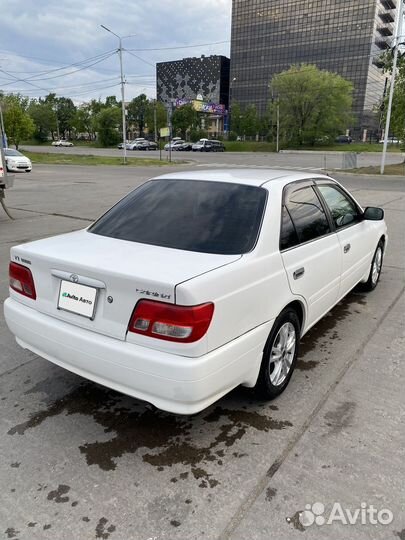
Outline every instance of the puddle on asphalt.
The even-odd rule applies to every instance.
[[[353,292],[343,298],[341,302],[336,306],[315,325],[302,339],[300,343],[299,357],[296,366],[296,370],[309,371],[317,367],[320,361],[320,357],[328,356],[331,354],[329,349],[332,342],[341,339],[335,328],[338,323],[344,320],[351,315],[357,315],[356,306],[366,304],[365,295],[361,293]],[[317,351],[316,359],[312,358],[311,352]]]
[[[84,456],[88,465],[96,465],[106,471],[114,470],[120,457],[126,454],[132,454],[142,449],[142,461],[154,466],[159,472],[175,465],[182,465],[186,468],[170,480],[174,482],[185,480],[190,472],[201,488],[214,487],[220,482],[205,469],[210,462],[221,466],[225,455],[234,445],[244,437],[249,429],[265,432],[284,429],[292,426],[291,422],[276,419],[262,412],[267,409],[267,405],[256,402],[247,403],[239,410],[217,406],[208,411],[192,417],[168,414],[108,389],[86,381],[61,398],[49,404],[47,408],[31,416],[29,420],[15,426],[8,431],[8,435],[24,435],[26,431],[38,427],[48,419],[63,414],[69,415],[76,414],[91,416],[103,428],[105,433],[111,433],[111,438],[106,441],[87,442],[78,448]],[[68,486],[60,486],[57,490],[51,491],[47,497],[57,502],[66,502]],[[36,391],[46,392],[46,383],[37,383],[34,387]],[[243,458],[248,454],[232,451],[233,458]],[[243,390],[237,390],[232,395],[243,394]],[[256,410],[247,410],[248,405]]]

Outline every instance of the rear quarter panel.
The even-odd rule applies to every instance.
[[[265,336],[263,347],[274,320],[283,308],[291,299],[287,278],[279,252],[265,256],[256,257],[251,254],[244,256],[238,261],[178,285],[176,289],[176,304],[193,305],[211,301],[215,304],[214,314],[207,336],[208,351],[213,350],[231,341],[261,325],[268,324],[268,331]]]

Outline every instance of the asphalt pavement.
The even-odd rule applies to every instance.
[[[171,156],[173,161],[186,160],[197,166],[240,166],[296,168],[314,170],[342,169],[371,166],[378,166],[381,161],[381,153],[373,152],[354,153],[354,162],[347,161],[347,152],[299,151],[281,151],[280,153],[258,152],[196,152],[174,151]],[[34,152],[48,152],[58,154],[72,154],[117,157],[122,156],[122,150],[111,148],[91,148],[82,146],[68,147],[36,146],[22,146],[21,151],[25,149]],[[159,151],[127,151],[128,157],[159,158]],[[388,152],[386,158],[386,164],[395,164],[404,161],[404,154]],[[167,161],[170,153],[162,150],[161,155],[163,161]]]
[[[27,540],[84,540],[98,538],[113,540],[289,539],[405,539],[405,496],[403,481],[405,472],[404,337],[404,272],[405,178],[361,176],[336,174],[362,204],[383,206],[389,229],[389,244],[380,283],[372,294],[351,293],[303,338],[299,363],[287,390],[274,402],[257,402],[249,389],[239,388],[200,414],[186,417],[159,412],[150,405],[90,383],[18,347],[0,315],[0,401],[1,405],[0,458],[0,537]],[[151,176],[175,170],[177,166],[157,168],[54,166],[36,166],[31,174],[20,174],[5,198],[16,219],[10,222],[0,208],[0,297],[3,301],[8,295],[7,265],[11,245],[85,227],[119,198]],[[264,162],[249,153],[247,160],[260,167]]]

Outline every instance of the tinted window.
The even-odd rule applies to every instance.
[[[332,217],[336,227],[339,228],[358,221],[359,213],[357,208],[353,201],[346,196],[342,191],[334,186],[328,185],[317,186],[331,212]]]
[[[304,187],[296,190],[290,193],[287,198],[286,205],[296,230],[300,243],[305,242],[321,236],[330,232],[329,224],[326,216],[319,199],[316,193],[312,187]]]
[[[147,183],[128,195],[94,224],[89,230],[93,233],[124,240],[191,251],[222,254],[241,254],[249,251],[254,247],[259,230],[266,201],[266,192],[263,188],[230,183],[180,180],[155,180]]]
[[[299,243],[298,237],[293,223],[287,209],[283,205],[282,214],[282,219],[280,239],[280,250],[287,249],[296,245]]]

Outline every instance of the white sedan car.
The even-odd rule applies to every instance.
[[[7,171],[12,172],[31,172],[32,168],[32,164],[30,159],[22,154],[22,153],[14,149],[6,148],[4,151],[5,159],[6,163]]]
[[[172,141],[166,144],[165,143],[164,149],[165,151],[169,151],[170,148],[172,151],[176,151],[179,150],[184,143],[185,141],[181,139],[176,139]]]
[[[3,305],[7,324],[21,346],[75,373],[111,388],[152,403],[159,408],[176,413],[191,414],[202,410],[238,385],[254,387],[262,398],[273,399],[285,389],[293,373],[301,337],[344,296],[358,284],[365,290],[372,290],[378,283],[387,242],[387,230],[382,209],[371,207],[365,209],[338,183],[324,175],[274,170],[241,169],[173,173],[152,179],[127,195],[87,229],[24,244],[11,248],[10,277],[10,296]]]
[[[75,145],[71,142],[63,139],[58,139],[60,140],[53,141],[51,145],[53,146],[62,147],[72,147]]]

